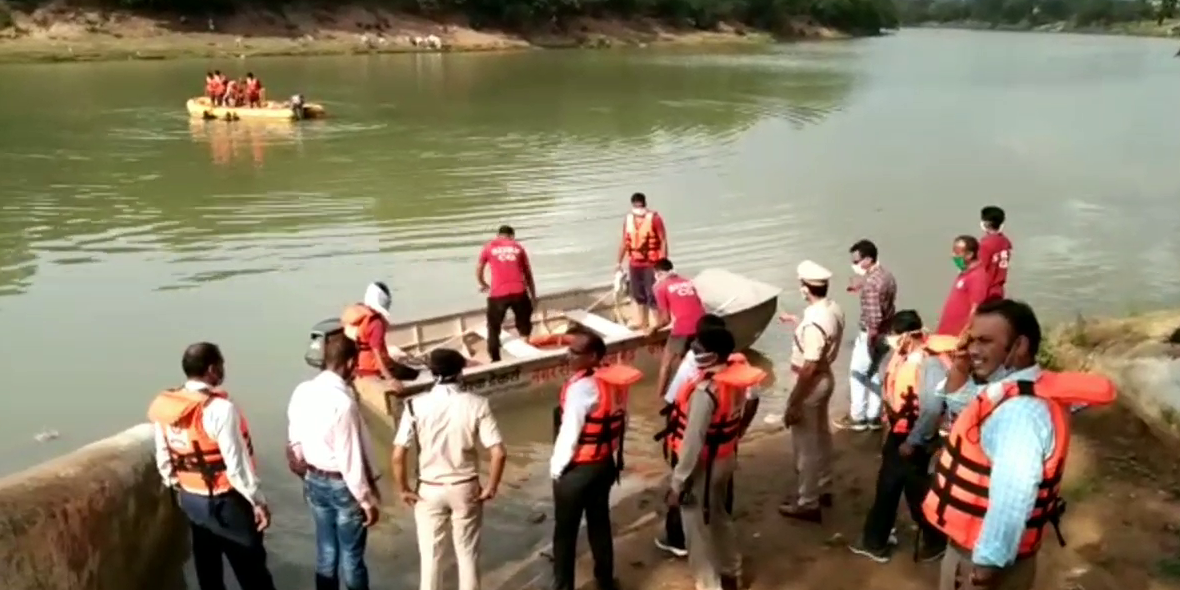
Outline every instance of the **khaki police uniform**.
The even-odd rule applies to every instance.
[[[799,478],[798,503],[800,508],[818,508],[821,495],[830,493],[832,450],[832,436],[829,415],[829,404],[835,382],[831,367],[838,357],[843,335],[845,320],[843,311],[833,300],[825,298],[813,302],[805,309],[794,332],[791,365],[793,375],[807,362],[819,363],[819,371],[811,392],[805,392],[803,418],[791,428],[795,467]],[[829,284],[832,272],[808,259],[798,265],[797,273],[801,282],[811,285]]]

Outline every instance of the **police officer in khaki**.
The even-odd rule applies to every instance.
[[[799,293],[808,304],[800,319],[788,314],[781,317],[783,321],[796,322],[791,359],[791,370],[794,380],[783,417],[783,423],[791,432],[794,460],[799,482],[798,497],[779,506],[779,511],[783,516],[799,520],[819,523],[822,519],[821,507],[830,507],[832,499],[830,491],[831,482],[832,438],[829,416],[829,403],[835,384],[832,367],[839,353],[845,322],[843,310],[828,295],[832,273],[817,263],[808,260],[798,264],[797,273],[800,283]]]

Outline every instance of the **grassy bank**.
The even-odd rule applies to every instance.
[[[1062,527],[1069,546],[1061,549],[1048,533],[1038,566],[1037,588],[1124,590],[1128,588],[1180,590],[1180,467],[1174,459],[1176,439],[1161,438],[1121,402],[1114,407],[1092,409],[1076,415],[1063,493],[1069,504]],[[879,457],[879,436],[842,432],[836,434],[835,507],[826,512],[823,525],[799,524],[780,517],[776,505],[792,493],[796,479],[790,461],[790,436],[781,431],[747,442],[741,449],[741,466],[736,483],[738,540],[744,556],[743,574],[751,590],[927,590],[937,585],[938,565],[912,563],[913,524],[903,505],[897,522],[901,543],[888,564],[878,564],[848,552],[848,544],[857,540],[873,494]],[[1167,341],[1180,325],[1180,311],[1129,318],[1070,322],[1048,331],[1045,360],[1066,369],[1093,368],[1098,356],[1151,357],[1175,348]],[[684,561],[669,559],[652,546],[652,539],[662,531],[662,490],[654,490],[615,511],[615,523],[638,523],[621,527],[616,540],[617,569],[624,587],[663,590],[693,587]],[[591,560],[585,556],[579,563],[580,580],[592,577]]]
[[[908,26],[926,26],[988,30],[1056,32],[1170,37],[1180,37],[1180,0],[980,0],[969,2],[958,0],[896,0],[899,21]]]
[[[874,34],[896,22],[892,14],[878,15],[878,7],[892,7],[886,0],[724,0],[711,1],[663,0],[642,6],[631,0],[610,0],[576,11],[564,9],[553,15],[542,9],[545,2],[533,2],[529,13],[522,14],[507,0],[491,8],[468,3],[466,11],[438,3],[428,12],[417,2],[409,8],[399,4],[344,4],[327,7],[272,2],[264,7],[247,4],[198,10],[156,9],[163,1],[121,0],[113,6],[83,6],[60,2],[0,1],[0,61],[68,61],[189,58],[242,58],[266,56],[393,53],[427,51],[491,51],[534,48],[641,46],[656,44],[704,45],[765,43],[782,38],[843,38],[855,34]],[[629,11],[609,6],[615,4],[635,4]],[[432,35],[441,46],[427,46]],[[829,5],[845,7],[832,13]]]

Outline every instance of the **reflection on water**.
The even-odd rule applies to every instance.
[[[1172,109],[1180,92],[1173,61],[1154,40],[916,31],[862,42],[807,44],[713,54],[639,51],[250,60],[276,96],[299,92],[326,104],[333,117],[305,124],[190,122],[182,106],[189,88],[199,88],[206,64],[167,62],[4,67],[5,81],[24,90],[0,99],[0,329],[23,340],[6,355],[10,387],[47,395],[9,398],[2,410],[19,426],[0,434],[0,469],[17,468],[140,419],[151,391],[176,381],[178,351],[195,339],[216,340],[228,354],[231,390],[250,414],[260,440],[281,439],[283,406],[291,386],[304,376],[299,357],[309,322],[337,311],[377,278],[392,285],[396,315],[404,318],[481,305],[471,273],[477,249],[501,223],[511,223],[529,250],[544,291],[606,281],[612,268],[622,211],[631,192],[645,191],[670,226],[673,259],[687,272],[720,265],[771,283],[790,284],[796,262],[809,257],[835,269],[846,268],[846,247],[861,236],[875,239],[901,284],[902,304],[933,316],[954,272],[947,255],[952,236],[977,230],[976,212],[984,203],[1005,206],[1016,245],[1012,288],[1052,316],[1124,305],[1159,306],[1180,294],[1177,252],[1180,124]],[[776,362],[785,358],[787,333],[772,327],[758,345]],[[59,444],[35,445],[30,437],[45,426],[64,433]],[[55,96],[55,101],[25,102],[19,96]],[[45,326],[70,328],[66,342]],[[56,411],[68,398],[71,415]]]
[[[298,151],[305,127],[286,121],[249,120],[229,122],[225,121],[206,121],[195,119],[189,121],[190,134],[195,142],[209,145],[210,158],[214,165],[226,166],[238,162],[250,162],[257,167],[264,166],[266,149],[275,149],[281,146],[290,146]],[[308,124],[316,124],[314,120]]]

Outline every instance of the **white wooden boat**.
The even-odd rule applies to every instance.
[[[486,351],[487,326],[485,308],[471,310],[392,325],[387,337],[391,357],[423,358],[434,348],[447,347],[461,351],[470,360],[461,383],[466,390],[489,394],[558,385],[568,376],[567,347],[537,348],[516,334],[510,317],[501,330],[501,361],[491,362]],[[641,332],[627,327],[632,311],[629,296],[616,294],[611,284],[592,288],[568,290],[541,297],[533,316],[533,336],[564,333],[571,324],[579,324],[601,335],[607,344],[609,362],[626,362],[644,369],[655,367],[669,333],[667,328],[649,338]],[[724,317],[740,351],[751,347],[776,315],[779,288],[721,269],[706,269],[692,279],[708,311]],[[341,330],[338,317],[314,325],[305,360],[313,367],[320,366],[322,341],[327,334]],[[417,380],[403,384],[409,394],[428,390],[433,382],[426,370]],[[394,398],[384,401],[387,409],[395,407]],[[369,405],[376,400],[363,400]]]

